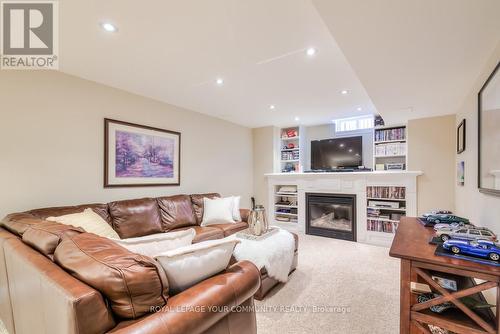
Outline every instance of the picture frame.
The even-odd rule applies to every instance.
[[[105,118],[104,123],[104,188],[121,187],[175,186],[180,186],[180,163],[181,133],[164,129]]]
[[[465,151],[466,147],[466,119],[463,119],[461,123],[458,125],[457,130],[457,154],[460,154]]]

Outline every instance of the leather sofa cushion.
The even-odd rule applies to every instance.
[[[85,204],[83,205],[57,207],[45,208],[30,210],[29,213],[39,218],[44,219],[51,216],[56,217],[70,214],[83,212],[87,208],[91,208],[95,212],[101,216],[106,222],[111,223],[111,219],[108,210],[108,204]]]
[[[1,226],[3,227],[10,232],[20,237],[24,234],[27,229],[33,225],[45,222],[44,220],[32,218],[24,218],[17,220],[10,220],[6,218],[1,222]]]
[[[48,222],[48,221],[32,225],[25,231],[22,237],[23,242],[45,255],[50,256],[52,255],[65,234],[74,235],[86,232],[81,228],[75,227],[70,225],[66,225],[54,222]]]
[[[156,199],[148,198],[144,198],[142,199],[128,200],[113,202],[109,203],[109,209],[112,220],[113,227],[121,239],[133,237],[137,237],[163,232],[161,223],[160,212]]]
[[[214,224],[209,226],[212,227],[220,229],[223,231],[225,237],[246,229],[248,228],[248,224],[245,222],[234,222],[236,223],[218,224]]]
[[[88,233],[84,233],[76,235],[66,235],[56,249],[54,256],[55,261],[74,276],[104,294],[110,302],[112,310],[118,317],[126,319],[134,319],[150,312],[155,307],[161,307],[166,304],[168,296],[168,284],[166,276],[162,269],[153,259],[133,253],[110,240]]]
[[[193,240],[193,243],[196,243],[209,240],[214,240],[224,238],[224,233],[221,229],[212,227],[190,226],[192,227],[187,227],[176,229],[176,231],[189,229],[191,228],[195,230],[196,234],[196,235]]]
[[[188,226],[195,226],[197,223],[190,196],[186,195],[176,195],[178,196],[161,197],[157,199],[161,214],[161,218],[164,232],[177,228]]]
[[[197,224],[200,225],[202,221],[203,217],[203,210],[204,206],[203,203],[203,198],[211,198],[209,199],[217,198],[221,198],[220,194],[216,193],[207,193],[205,194],[193,194],[190,196],[194,211],[196,219]]]

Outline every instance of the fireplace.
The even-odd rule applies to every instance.
[[[356,241],[356,195],[317,193],[306,193],[306,234],[322,236],[352,241]]]

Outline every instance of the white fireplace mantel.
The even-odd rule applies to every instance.
[[[275,173],[265,174],[268,181],[268,195],[269,200],[268,207],[268,218],[273,224],[278,225],[282,224],[274,219],[275,190],[277,186],[286,185],[292,185],[297,186],[298,208],[298,221],[296,226],[299,231],[305,232],[306,213],[305,204],[306,193],[355,194],[356,198],[357,241],[380,245],[389,246],[392,239],[392,234],[377,232],[373,233],[366,230],[367,212],[367,205],[366,186],[406,186],[406,216],[417,216],[417,177],[424,173],[420,171],[375,171],[373,172],[341,172],[301,173]]]

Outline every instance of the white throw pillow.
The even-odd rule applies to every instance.
[[[111,226],[99,215],[89,208],[88,208],[83,211],[84,212],[71,214],[55,217],[49,217],[45,220],[56,222],[67,225],[71,225],[83,228],[86,232],[93,233],[102,237],[112,238],[116,239],[120,239],[119,235],[115,232]]]
[[[170,292],[174,294],[178,293],[226,269],[227,268],[234,249],[239,240],[218,239],[202,242],[166,252],[154,257],[163,268],[167,276]]]
[[[132,252],[151,257],[153,257],[164,252],[191,245],[196,233],[193,228],[185,230],[172,232],[162,233],[139,237],[118,240],[114,239],[115,242]]]
[[[204,211],[201,226],[206,226],[214,224],[234,223],[233,216],[233,197],[211,199],[204,197]]]
[[[241,196],[233,196],[233,220],[238,222],[242,220],[240,212],[240,206]]]

